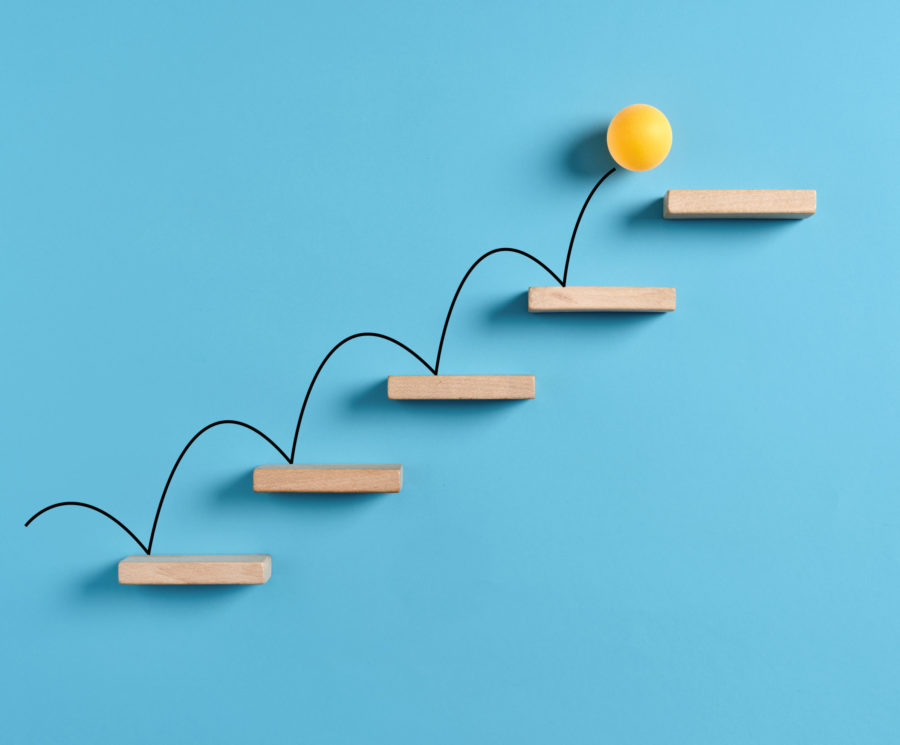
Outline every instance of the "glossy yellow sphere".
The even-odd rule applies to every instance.
[[[646,171],[659,165],[668,155],[672,141],[672,132],[670,124],[664,114],[655,107],[645,104],[635,104],[626,107],[619,111],[612,120],[607,131],[607,144],[614,161],[624,168],[633,171]]]

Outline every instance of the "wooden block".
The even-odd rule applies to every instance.
[[[655,312],[674,311],[676,306],[676,293],[673,287],[597,287],[550,286],[548,287],[530,287],[528,295],[528,311],[533,312]]]
[[[124,558],[118,565],[119,583],[125,585],[249,585],[266,583],[271,576],[271,557],[267,554],[248,554],[243,555],[135,555]]]
[[[666,191],[663,208],[663,216],[667,219],[710,219],[719,218],[742,219],[797,219],[809,217],[816,212],[816,190],[725,189],[707,190],[689,190],[675,189]]]
[[[253,473],[253,491],[258,492],[282,492],[305,493],[315,492],[340,493],[395,493],[400,491],[402,486],[402,465],[397,464],[371,465],[298,465],[281,464],[256,467]]]
[[[421,400],[427,399],[478,400],[513,399],[533,399],[535,395],[535,379],[533,375],[394,375],[388,377],[388,399]]]

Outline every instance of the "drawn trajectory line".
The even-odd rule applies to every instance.
[[[219,426],[230,425],[244,428],[263,438],[289,465],[294,463],[302,421],[313,389],[325,365],[338,349],[352,340],[366,337],[377,338],[393,343],[413,357],[434,375],[438,376],[445,339],[452,314],[462,289],[472,272],[482,261],[495,254],[510,253],[522,256],[535,263],[551,276],[561,286],[566,287],[570,262],[576,236],[583,216],[592,198],[600,186],[617,168],[613,167],[604,174],[594,186],[583,203],[570,238],[562,278],[535,256],[519,249],[508,247],[495,248],[480,256],[467,270],[454,293],[445,318],[433,366],[411,348],[393,337],[377,332],[359,332],[346,337],[332,347],[320,363],[313,376],[306,391],[297,420],[289,455],[274,440],[257,428],[243,421],[229,419],[216,421],[205,426],[196,432],[182,449],[170,471],[159,499],[148,541],[146,545],[122,522],[111,514],[100,508],[88,503],[77,501],[63,501],[46,506],[31,516],[25,523],[26,528],[37,518],[48,511],[65,506],[75,506],[87,508],[105,516],[125,531],[147,555],[151,554],[158,524],[164,502],[176,472],[185,456],[195,442],[206,432]]]

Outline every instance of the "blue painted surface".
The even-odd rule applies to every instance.
[[[1,722],[6,742],[618,743],[885,743],[897,739],[900,593],[898,211],[896,207],[898,6],[884,1],[850,9],[813,3],[600,3],[563,0],[557,3],[6,3],[0,13],[0,283],[3,598]],[[167,471],[192,432],[220,417],[244,418],[287,445],[308,379],[331,344],[357,330],[389,332],[432,358],[449,299],[469,263],[495,246],[517,246],[561,269],[571,228],[585,194],[608,163],[600,135],[620,107],[640,100],[660,107],[674,126],[669,160],[650,174],[617,173],[601,188],[583,223],[572,263],[571,284],[675,285],[679,310],[660,317],[536,317],[525,313],[524,290],[547,281],[530,263],[506,255],[487,260],[465,288],[447,338],[442,371],[535,373],[537,400],[512,404],[422,405],[385,400],[386,374],[420,372],[414,360],[378,340],[347,346],[329,363],[310,404],[299,448],[299,462],[403,462],[407,473],[402,494],[343,498],[254,495],[249,472],[273,454],[248,432],[219,430],[199,441],[176,476],[157,534],[157,553],[270,552],[275,574],[264,588],[150,589],[117,586],[114,564],[136,547],[116,526],[87,510],[59,509],[22,528],[38,507],[67,498],[98,503],[146,537]],[[807,187],[819,189],[819,214],[798,223],[669,223],[660,219],[660,196],[673,187]]]

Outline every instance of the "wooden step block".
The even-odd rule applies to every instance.
[[[256,467],[253,473],[253,491],[259,492],[328,493],[395,493],[400,491],[402,486],[402,464],[344,465],[300,465],[280,464]]]
[[[550,286],[546,287],[530,287],[528,295],[528,312],[661,312],[676,310],[676,293],[673,287],[613,287],[593,286],[573,287]]]
[[[130,555],[118,563],[119,583],[125,585],[253,585],[266,583],[271,576],[271,557],[267,554],[249,554],[243,555]]]
[[[816,190],[727,189],[697,190],[669,189],[664,197],[663,216],[667,219],[797,219],[809,217],[816,212]]]
[[[402,400],[423,400],[427,399],[440,400],[486,400],[509,399],[533,399],[535,395],[535,377],[531,375],[394,375],[388,377],[388,398]]]

